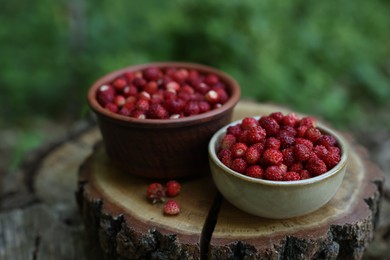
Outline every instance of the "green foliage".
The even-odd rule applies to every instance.
[[[296,0],[292,1],[256,1],[252,0],[232,1],[215,0],[211,1],[180,0],[172,1],[142,1],[110,0],[86,1],[66,0],[12,1],[0,1],[0,95],[2,106],[0,117],[6,119],[0,125],[21,120],[34,115],[71,115],[78,118],[85,109],[85,96],[88,86],[96,79],[109,71],[134,64],[160,60],[171,60],[192,61],[211,65],[222,69],[235,77],[242,87],[243,98],[252,98],[262,102],[281,103],[303,112],[317,115],[344,126],[362,116],[365,110],[377,106],[385,106],[390,96],[390,70],[389,66],[390,48],[390,17],[388,13],[390,2],[381,0],[331,1]]]

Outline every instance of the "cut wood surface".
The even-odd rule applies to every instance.
[[[283,220],[272,220],[253,216],[241,211],[225,201],[217,191],[210,176],[183,180],[181,193],[176,199],[182,207],[182,213],[173,217],[162,215],[161,204],[153,205],[146,200],[145,191],[151,181],[127,175],[115,168],[107,157],[103,145],[97,144],[92,154],[82,165],[79,178],[78,203],[90,238],[105,257],[109,259],[122,257],[132,259],[199,259],[203,258],[218,259],[308,259],[312,258],[329,259],[360,259],[373,237],[379,214],[379,205],[382,195],[384,177],[375,165],[368,161],[365,152],[350,139],[350,160],[345,177],[340,189],[332,200],[325,206],[315,212],[302,217]],[[287,109],[271,105],[263,105],[247,102],[241,102],[236,107],[233,121],[247,116],[268,114],[275,111],[289,112]]]

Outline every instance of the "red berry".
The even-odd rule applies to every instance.
[[[109,110],[110,112],[117,113],[118,111],[119,110],[117,105],[113,103],[109,103],[105,105],[105,109]]]
[[[244,130],[243,132],[247,131],[247,135],[246,138],[249,143],[256,143],[260,142],[264,140],[266,136],[266,131],[261,127],[259,125],[248,130]]]
[[[139,89],[143,89],[143,88],[146,84],[148,82],[144,79],[140,77],[137,77],[132,80],[132,84]]]
[[[300,178],[301,180],[308,179],[312,177],[308,170],[302,169],[304,170],[299,171]]]
[[[220,88],[215,88],[213,89],[219,96],[219,101],[222,105],[223,104],[229,99],[229,96],[225,90]]]
[[[308,116],[306,117],[301,118],[300,123],[299,121],[299,126],[306,126],[308,128],[312,128],[316,127],[316,122],[315,118]]]
[[[340,153],[337,151],[332,150],[330,149],[327,154],[323,159],[329,170],[330,169],[331,169],[339,163],[341,159]]]
[[[234,135],[230,134],[227,134],[222,138],[221,143],[220,149],[230,149],[232,145],[234,145],[236,142],[236,137]]]
[[[135,104],[135,107],[137,110],[144,111],[144,112],[149,110],[150,106],[150,104],[148,100],[144,99],[138,99]]]
[[[132,110],[132,111],[130,116],[134,118],[140,119],[144,119],[146,118],[145,111],[140,110],[136,109]]]
[[[257,127],[258,125],[259,127],[259,121],[252,117],[246,117],[242,120],[241,124],[241,128],[244,130],[249,130]]]
[[[288,147],[290,148],[286,148],[282,150],[283,158],[283,163],[287,165],[287,166],[291,166],[292,165],[296,162],[294,156],[293,147]]]
[[[303,138],[297,137],[299,138],[295,138],[295,145],[300,144],[302,144],[308,147],[310,151],[311,150],[313,149],[313,144],[310,140]]]
[[[97,92],[97,99],[100,105],[104,106],[109,103],[112,103],[115,97],[115,89],[110,85],[104,85],[100,87]]]
[[[323,135],[317,140],[316,144],[318,145],[322,145],[326,147],[328,147],[335,146],[337,142],[336,138],[334,136],[330,135]]]
[[[231,150],[233,158],[238,158],[243,157],[245,153],[248,148],[246,144],[242,143],[235,143],[231,148]]]
[[[299,162],[303,162],[309,159],[311,150],[305,145],[303,144],[296,144],[294,147],[294,155],[295,159]]]
[[[116,79],[112,82],[113,87],[118,90],[123,90],[127,85],[127,79],[124,77],[120,77]]]
[[[204,101],[200,101],[198,104],[200,112],[200,113],[204,113],[210,111],[211,109],[210,104],[208,102]]]
[[[294,113],[290,113],[288,114],[282,118],[281,123],[283,125],[285,125],[289,126],[294,127],[298,124],[299,120],[298,116]]]
[[[321,145],[316,145],[313,149],[313,151],[317,157],[323,160],[327,155],[328,154],[328,150],[325,146]]]
[[[163,207],[163,211],[165,215],[171,215],[169,216],[177,215],[179,214],[181,210],[180,207],[176,201],[172,200],[168,200],[164,205]]]
[[[237,138],[241,132],[242,131],[240,125],[241,124],[236,124],[238,125],[230,126],[227,128],[227,133],[230,134],[234,135]]]
[[[158,85],[155,81],[151,81],[147,83],[144,87],[144,89],[147,93],[152,94],[156,93],[158,90]]]
[[[286,148],[293,145],[295,141],[295,139],[291,134],[291,133],[285,130],[281,130],[277,133],[276,138],[280,141],[281,145],[281,148]]]
[[[153,67],[149,68],[148,68],[144,70],[143,71],[143,76],[146,80],[151,81],[155,81],[159,79],[162,75],[162,73],[160,69]]]
[[[237,158],[232,161],[231,166],[230,168],[235,171],[240,173],[244,173],[245,172],[247,168],[247,164],[245,160],[242,158]]]
[[[280,123],[282,120],[284,116],[283,113],[279,112],[274,112],[269,115],[269,116],[274,119],[275,119],[277,123]]]
[[[114,102],[118,107],[122,107],[126,102],[126,101],[125,97],[121,95],[117,95],[116,97],[115,95]]]
[[[281,130],[283,130],[289,133],[291,135],[289,136],[295,137],[297,133],[296,129],[294,127],[286,125],[283,125],[281,128]]]
[[[243,143],[249,143],[248,137],[249,133],[249,130],[241,130],[238,136],[237,137],[237,141]]]
[[[159,202],[163,202],[165,198],[165,190],[162,184],[160,183],[153,183],[149,185],[146,192],[147,199],[153,203],[153,204]]]
[[[135,86],[131,85],[130,86],[126,86],[123,90],[124,97],[125,96],[127,97],[132,96],[136,96],[138,92],[137,88]]]
[[[283,181],[297,181],[301,179],[299,174],[297,172],[291,171],[286,173],[283,176]]]
[[[219,95],[216,91],[212,90],[211,90],[207,92],[204,97],[206,101],[212,104],[218,103],[220,99],[219,100]]]
[[[181,187],[180,183],[174,180],[173,180],[166,182],[166,194],[168,197],[172,197],[177,196],[180,192],[181,191]]]
[[[166,90],[172,92],[172,93],[176,93],[180,88],[180,84],[174,81],[172,81],[167,84],[166,85]]]
[[[231,164],[233,160],[232,153],[231,151],[227,149],[222,149],[224,150],[220,150],[217,156],[224,165],[230,168]]]
[[[246,175],[250,177],[261,179],[263,178],[264,172],[262,168],[258,165],[251,165],[246,169],[245,174]]]
[[[173,98],[165,100],[165,106],[168,111],[173,114],[179,113],[182,111],[186,104],[182,99],[176,98]]]
[[[288,168],[290,170],[288,171],[301,172],[299,171],[303,170],[303,166],[301,162],[297,162],[293,164]]]
[[[252,147],[251,145],[246,151],[244,155],[244,158],[248,164],[255,164],[260,161],[261,155],[258,150],[257,147]]]
[[[125,116],[130,116],[131,112],[132,111],[128,108],[124,106],[119,110],[118,114]]]
[[[174,80],[180,83],[184,83],[185,82],[189,75],[189,73],[187,69],[179,69],[173,73],[172,76]]]
[[[284,172],[279,166],[275,166],[275,165],[273,166],[269,166],[265,171],[264,175],[264,179],[275,181],[282,181],[283,179]]]
[[[161,105],[157,103],[153,103],[149,105],[151,106],[150,107],[147,114],[148,116],[148,118],[155,119],[165,119],[169,117],[169,114],[167,110]]]
[[[260,126],[265,129],[266,132],[268,137],[274,136],[279,132],[280,128],[279,124],[277,122],[274,118],[266,116],[262,117],[261,117],[259,121]]]
[[[308,128],[309,130],[309,127],[305,125],[303,125],[296,128],[296,136],[299,137],[304,137],[307,130]]]
[[[283,160],[283,154],[279,150],[273,149],[268,149],[264,151],[263,156],[263,161],[265,164],[272,165],[276,165],[282,162]]]
[[[271,138],[267,138],[265,142],[265,149],[274,149],[278,150],[280,149],[280,145],[281,145],[279,140],[273,137],[269,137]]]
[[[318,140],[319,140],[322,135],[319,129],[315,128],[309,128],[305,133],[305,138],[306,138],[313,142],[314,143]]]
[[[184,107],[184,114],[187,116],[195,115],[199,114],[200,111],[198,103],[194,101],[191,101],[187,103]]]
[[[326,165],[323,160],[322,160],[318,158],[310,158],[308,162],[307,163],[306,168],[310,173],[312,175],[317,176],[327,172],[327,168]]]
[[[213,74],[210,74],[206,76],[205,81],[206,84],[211,86],[216,85],[219,81],[219,80],[218,76],[217,76]]]

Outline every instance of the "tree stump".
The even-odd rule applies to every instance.
[[[256,217],[243,212],[226,202],[216,189],[210,176],[182,180],[182,192],[176,199],[183,211],[177,216],[164,216],[161,204],[150,204],[146,199],[145,192],[151,181],[122,173],[109,160],[101,143],[96,145],[91,155],[80,167],[77,196],[77,200],[89,237],[95,244],[105,258],[110,259],[120,258],[129,259],[310,259],[360,259],[369,243],[373,238],[379,215],[379,207],[383,194],[384,177],[378,168],[368,160],[366,152],[350,138],[350,160],[345,177],[340,189],[332,200],[322,208],[306,216],[283,220],[275,220]],[[235,109],[234,120],[247,116],[262,115],[277,111],[288,112],[288,109],[272,105],[263,105],[247,102],[240,102]]]

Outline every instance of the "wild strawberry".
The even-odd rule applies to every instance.
[[[312,177],[308,170],[302,169],[304,170],[299,171],[300,178],[301,180],[308,179]]]
[[[300,175],[299,174],[299,173],[292,171],[288,172],[283,175],[283,181],[296,181],[301,179]]]
[[[110,112],[117,113],[118,111],[119,110],[117,105],[113,103],[109,103],[105,105],[105,109],[109,110]]]
[[[305,125],[303,125],[296,128],[296,136],[301,138],[302,137],[306,136],[305,135],[305,133],[309,127]]]
[[[283,149],[293,145],[295,141],[295,139],[288,131],[284,130],[281,130],[277,133],[276,138],[280,141],[281,145],[282,150]]]
[[[298,116],[294,113],[290,113],[288,114],[282,118],[281,123],[283,125],[292,126],[290,127],[295,127],[299,121],[299,120]]]
[[[243,173],[245,172],[247,168],[247,164],[245,160],[242,158],[237,158],[232,161],[231,166],[230,168],[235,171],[239,173]]]
[[[166,196],[165,190],[162,184],[157,182],[155,183],[151,183],[148,187],[146,193],[147,199],[153,203],[154,204],[158,202],[162,202],[165,200],[165,196]]]
[[[169,114],[167,110],[161,105],[156,103],[152,103],[151,105],[150,103],[150,107],[147,114],[148,118],[155,119],[165,119],[169,117]]]
[[[286,125],[283,125],[281,128],[281,130],[283,130],[289,133],[291,135],[289,136],[295,137],[297,133],[296,129],[294,127]]]
[[[212,90],[209,90],[204,96],[205,100],[210,103],[213,104],[218,103],[220,101],[219,96],[219,95],[216,91]]]
[[[231,148],[231,150],[233,158],[238,158],[243,157],[245,153],[248,148],[246,144],[242,143],[235,143]]]
[[[181,191],[181,187],[180,183],[174,180],[173,180],[166,182],[166,195],[169,197],[173,197],[177,196],[180,192]]]
[[[180,84],[174,81],[172,81],[167,84],[166,85],[166,90],[171,92],[176,93],[180,88]]]
[[[174,80],[181,84],[185,82],[189,75],[189,73],[187,69],[178,69],[178,70],[174,72],[172,76]]]
[[[325,146],[321,145],[316,145],[313,149],[313,151],[316,155],[318,158],[322,159],[326,157],[328,153],[328,149]]]
[[[131,115],[130,116],[134,118],[141,119],[145,119],[146,117],[145,111],[140,110],[136,109],[134,109],[131,111]]]
[[[150,106],[150,102],[148,100],[144,99],[138,99],[135,104],[135,107],[137,110],[144,111],[144,112],[149,110]]]
[[[258,120],[254,119],[256,118],[250,117],[246,117],[242,120],[241,124],[241,128],[244,130],[249,130],[253,128],[255,128],[260,125],[259,124]]]
[[[151,98],[151,96],[148,92],[144,91],[140,91],[142,92],[138,93],[137,97],[139,98],[137,99],[141,99],[148,100],[148,102]]]
[[[293,147],[289,147],[282,150],[283,158],[283,163],[287,165],[287,166],[291,166],[292,165],[296,162],[294,156]]]
[[[243,143],[249,143],[248,137],[249,133],[249,130],[241,130],[237,137],[237,141]]]
[[[268,166],[270,167],[266,168],[264,175],[264,179],[275,181],[282,181],[283,179],[284,171],[278,166],[272,165],[274,166]]]
[[[308,162],[307,163],[306,168],[310,173],[311,175],[316,176],[320,175],[326,172],[327,170],[326,163],[325,165],[324,161],[318,158],[310,158]]]
[[[237,125],[231,126],[230,125],[227,129],[227,133],[230,134],[234,135],[237,138],[241,132],[242,131],[240,126],[238,123]]]
[[[199,101],[198,104],[200,112],[200,113],[204,113],[210,111],[211,109],[210,104],[208,102],[204,101]]]
[[[158,90],[158,85],[155,81],[151,81],[147,83],[144,87],[144,89],[147,93],[152,94],[156,93]]]
[[[125,97],[121,95],[117,95],[116,97],[115,95],[114,102],[118,107],[122,107],[126,102],[126,101]]]
[[[244,155],[244,158],[248,164],[255,164],[260,161],[261,155],[258,150],[257,147],[252,147],[251,145],[246,151]]]
[[[106,104],[111,103],[112,103],[115,97],[115,89],[110,85],[104,85],[100,87],[97,92],[97,99],[101,106],[102,104],[103,108]]]
[[[330,150],[329,149],[327,154],[323,159],[329,170],[330,169],[331,169],[339,163],[341,159],[340,154],[338,151]]]
[[[322,135],[319,129],[315,128],[309,128],[305,133],[305,138],[306,138],[313,142],[314,143],[318,140],[319,140]]]
[[[279,125],[282,120],[284,116],[283,113],[279,112],[274,112],[269,115],[271,118],[275,119],[275,120]]]
[[[179,205],[176,201],[172,200],[168,200],[164,205],[163,207],[163,211],[165,215],[174,216],[172,215],[177,215],[179,214],[181,210]]]
[[[246,175],[250,177],[261,179],[263,178],[264,172],[262,168],[258,165],[251,165],[246,169],[245,174]]]
[[[293,164],[288,168],[290,170],[288,171],[301,172],[299,171],[303,170],[303,166],[301,162],[297,162]]]
[[[179,94],[182,93],[190,94],[190,95],[194,93],[195,91],[192,87],[188,85],[184,85],[180,90]]]
[[[253,143],[251,144],[260,142],[264,140],[266,136],[266,131],[261,127],[259,125],[248,130],[244,130],[243,132],[248,131],[246,136],[247,142],[251,143]]]
[[[124,77],[120,77],[116,79],[112,82],[113,87],[118,90],[123,90],[127,85],[127,79]]]
[[[125,116],[130,116],[131,112],[132,111],[128,108],[124,106],[119,110],[118,114]]]
[[[191,101],[187,103],[184,107],[184,114],[187,116],[195,115],[199,114],[200,111],[198,103],[194,101]]]
[[[218,94],[219,98],[219,102],[222,104],[224,104],[229,98],[229,96],[225,90],[221,88],[216,88],[216,87],[212,89]]]
[[[138,92],[138,90],[135,86],[131,85],[130,86],[126,86],[123,90],[123,95],[126,97],[132,96],[136,96]]]
[[[140,77],[137,77],[132,80],[132,84],[140,90],[142,90],[145,85],[146,85],[147,81],[144,79]]]
[[[257,149],[260,154],[262,154],[265,148],[264,142],[265,144],[264,140],[263,142],[256,143],[250,146]]]
[[[221,142],[220,149],[230,149],[232,145],[234,145],[236,142],[236,137],[234,135],[230,134],[226,134],[222,139]]]
[[[295,139],[295,143],[294,143],[295,145],[300,144],[302,144],[308,147],[310,151],[311,150],[313,149],[313,144],[310,140],[303,138],[298,137],[296,138]]]
[[[294,158],[299,162],[303,162],[309,159],[310,155],[310,151],[311,151],[306,145],[302,144],[296,144],[294,147]]]
[[[278,124],[274,118],[267,116],[265,116],[260,118],[259,123],[262,128],[264,128],[268,137],[274,136],[279,132],[280,128],[279,124]]]
[[[179,113],[182,111],[186,104],[182,99],[176,98],[169,98],[171,99],[166,99],[164,104],[166,108],[170,113],[174,114]]]
[[[160,69],[153,67],[149,68],[148,68],[144,70],[143,71],[143,76],[146,80],[151,81],[155,81],[159,79],[162,75],[162,73]]]
[[[300,123],[299,121],[299,126],[306,126],[308,128],[312,128],[316,127],[316,122],[315,118],[308,116],[306,117],[301,118]]]
[[[210,86],[216,85],[219,81],[218,75],[217,77],[215,74],[210,74],[208,75],[207,75],[205,79],[205,83]]]
[[[282,162],[283,160],[283,154],[279,150],[271,149],[266,149],[263,154],[263,158],[262,158],[264,163],[268,165],[276,165]]]
[[[328,148],[328,147],[335,146],[337,142],[336,138],[334,136],[330,135],[323,135],[317,140],[316,144],[318,145],[322,145]]]
[[[230,168],[231,164],[233,160],[232,153],[230,150],[226,149],[223,149],[219,151],[217,156],[224,165]]]
[[[265,149],[274,149],[279,150],[280,148],[280,141],[277,139],[273,137],[269,137],[271,138],[267,138],[265,142]]]

